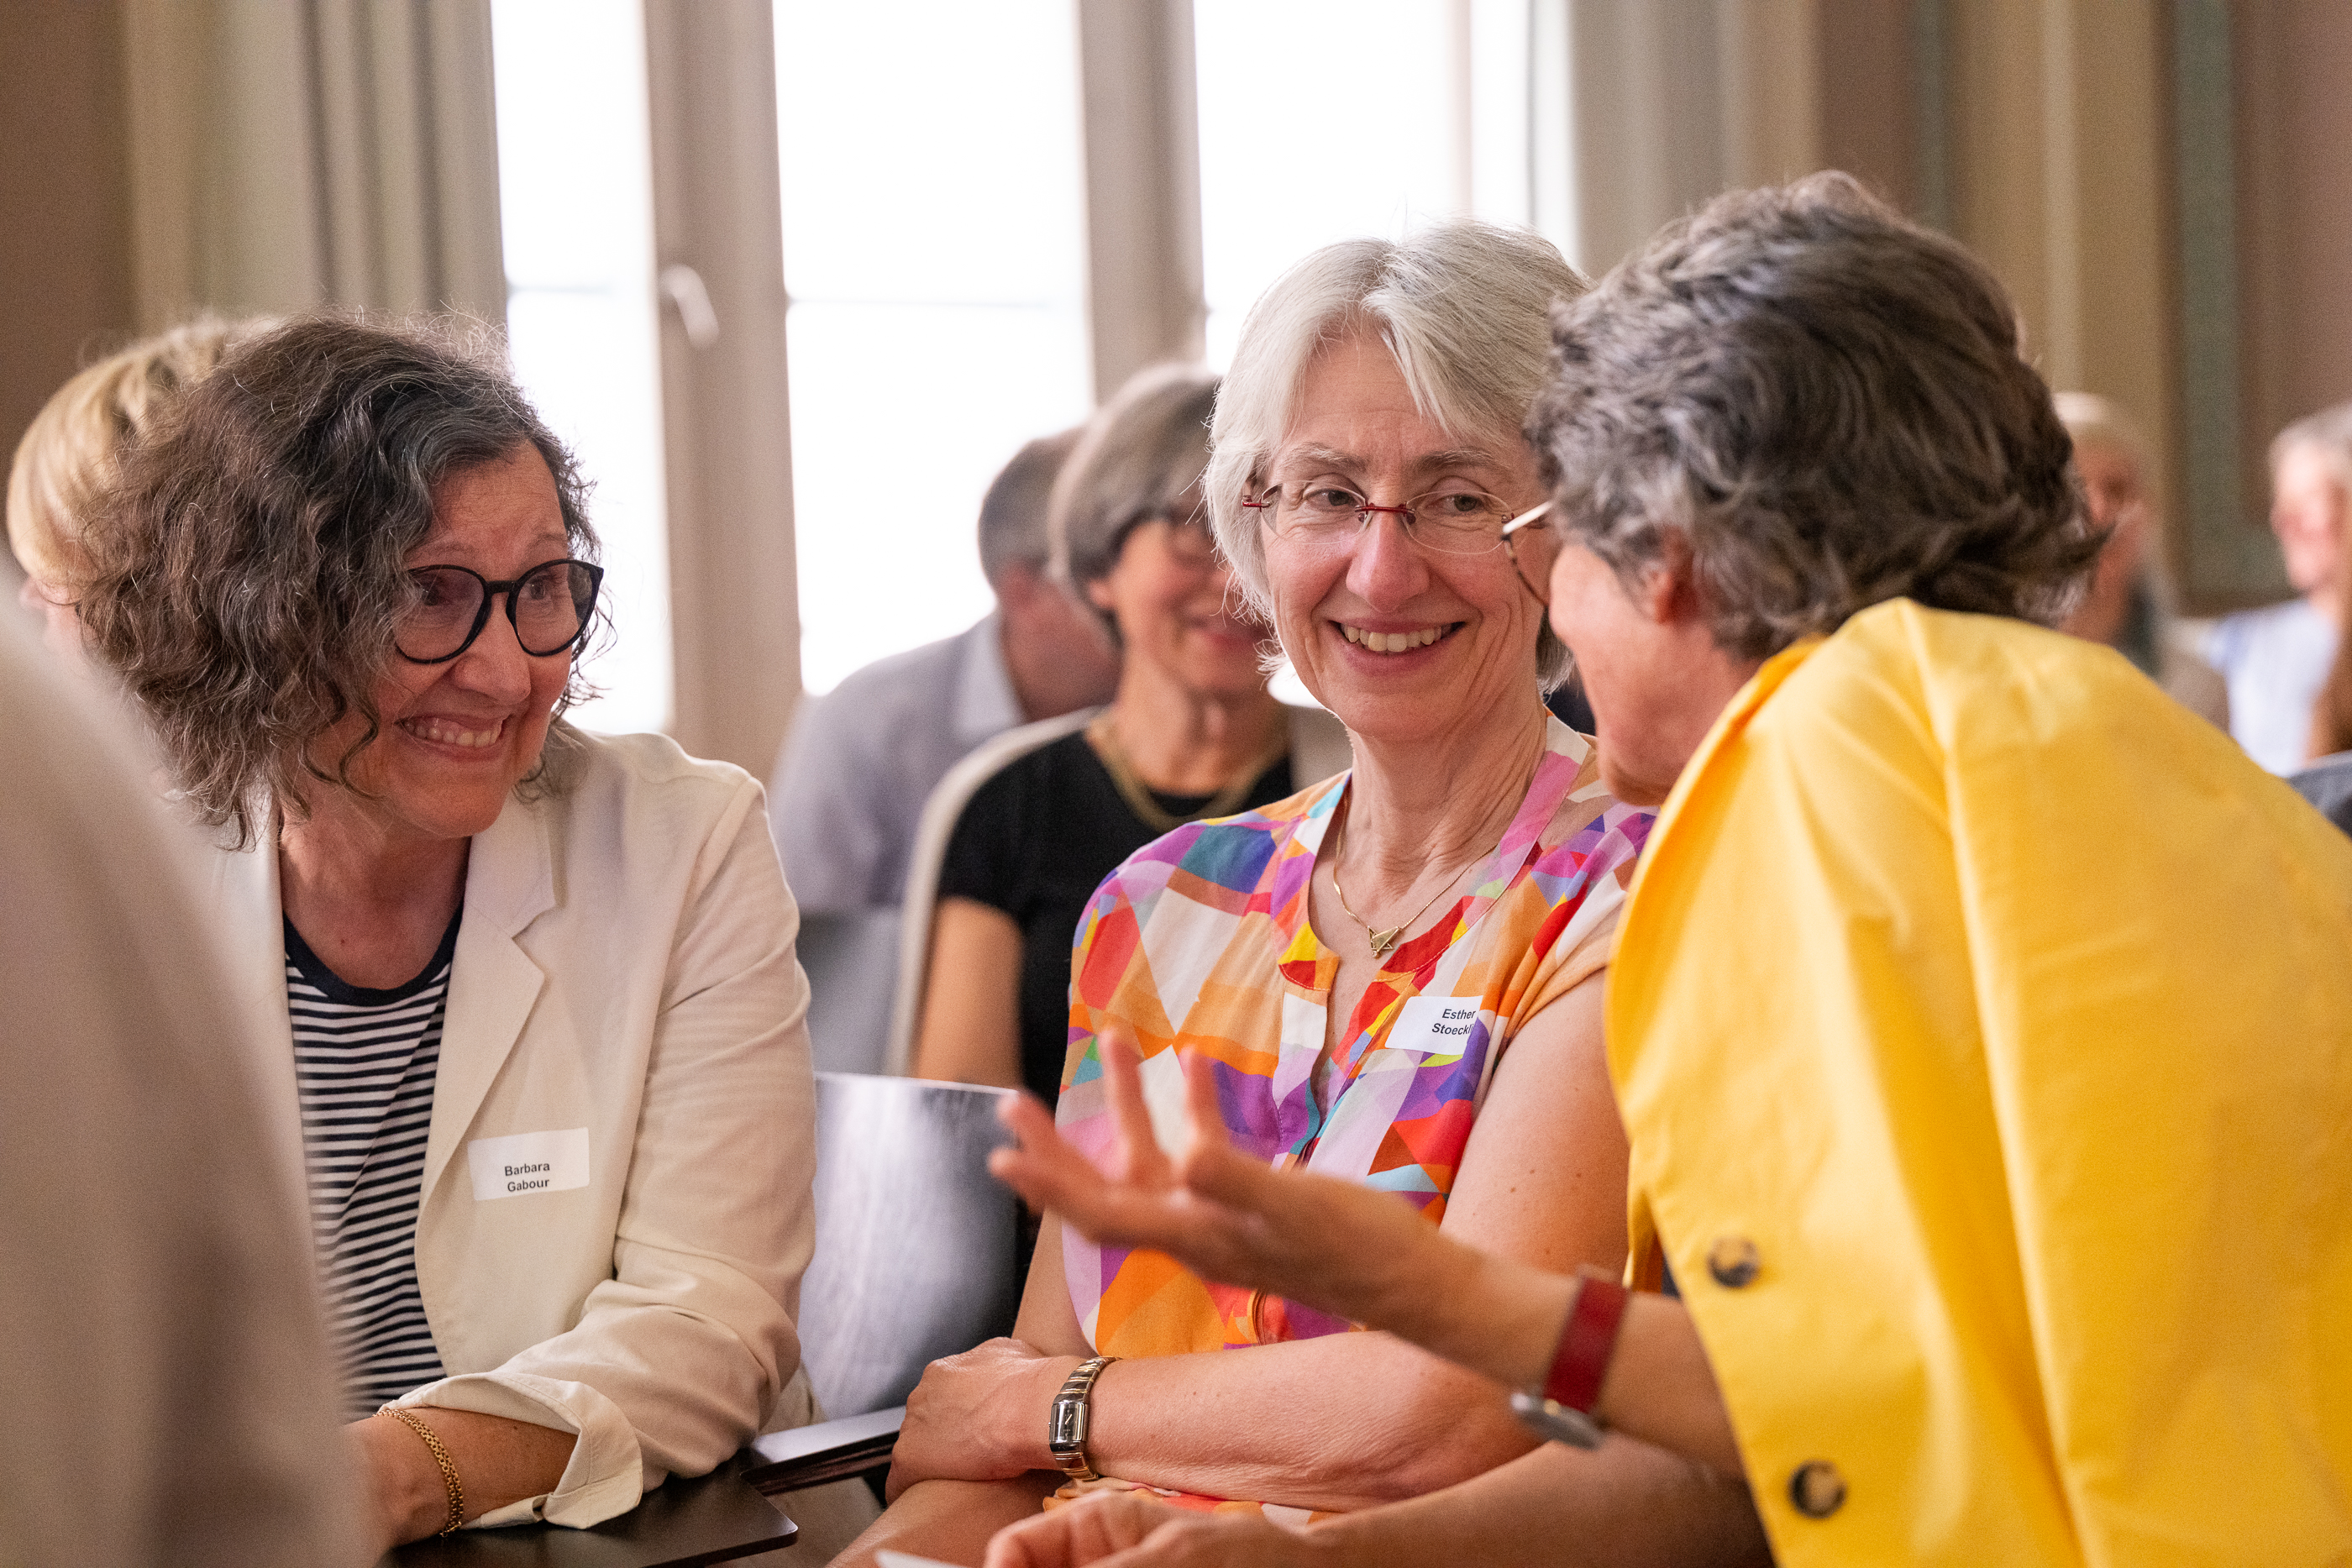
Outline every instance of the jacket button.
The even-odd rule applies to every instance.
[[[1846,1485],[1841,1473],[1833,1464],[1824,1460],[1814,1460],[1801,1465],[1791,1475],[1788,1490],[1793,1504],[1802,1515],[1816,1519],[1826,1518],[1837,1511],[1846,1499]]]
[[[1760,1254],[1753,1242],[1745,1237],[1731,1236],[1717,1239],[1709,1249],[1706,1259],[1709,1273],[1718,1284],[1727,1289],[1740,1289],[1750,1283],[1760,1270]]]

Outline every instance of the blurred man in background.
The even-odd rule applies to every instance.
[[[866,1059],[879,1051],[898,953],[896,921],[921,810],[930,792],[959,758],[1009,728],[1102,704],[1115,687],[1119,656],[1096,615],[1047,579],[1046,506],[1055,479],[1080,433],[1075,429],[1028,443],[991,484],[977,526],[982,569],[997,599],[997,611],[957,635],[876,662],[799,708],[769,788],[771,826],[804,924],[800,946],[814,988],[811,1024],[820,1066],[873,1067]]]

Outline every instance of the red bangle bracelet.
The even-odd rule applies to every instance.
[[[1589,1269],[1579,1270],[1579,1286],[1550,1369],[1542,1386],[1543,1396],[1559,1405],[1590,1416],[1597,1404],[1631,1292],[1616,1281]]]

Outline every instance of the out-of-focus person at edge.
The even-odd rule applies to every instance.
[[[366,1459],[375,1544],[530,1519],[585,1527],[623,1512],[668,1473],[705,1473],[761,1431],[813,1418],[792,1312],[812,1244],[813,1095],[793,911],[751,778],[652,736],[593,738],[562,722],[595,619],[599,570],[577,470],[486,347],[425,323],[391,328],[320,316],[241,344],[126,461],[94,528],[80,612],[90,648],[142,705],[187,808],[215,832],[211,911],[247,1004],[273,1021],[265,1095],[305,1145],[315,1250],[345,1381],[344,1414]],[[847,1537],[873,1512],[854,1492],[795,1498],[803,1524]]]
[[[2291,784],[2341,829],[2352,833],[2352,635],[2339,635],[2336,655],[2314,706],[2311,765],[2290,776]],[[2352,616],[2352,549],[2339,552],[2336,604],[2340,614]]]
[[[121,448],[143,437],[188,389],[208,373],[232,344],[272,325],[268,320],[235,322],[206,316],[132,344],[82,369],[49,398],[21,438],[11,464],[6,494],[6,523],[10,548],[26,574],[18,598],[43,621],[44,640],[53,652],[78,663],[83,649],[73,604],[89,569],[84,540],[97,501],[115,477]]]
[[[1053,576],[1095,608],[1123,654],[1115,698],[1081,729],[1013,760],[973,793],[947,843],[913,1068],[918,1076],[1027,1088],[1050,1103],[1057,1094],[1070,1043],[1070,946],[1089,900],[1105,877],[1138,849],[1181,825],[1268,805],[1316,780],[1298,761],[1319,749],[1328,773],[1345,766],[1346,740],[1338,720],[1318,709],[1289,709],[1270,695],[1260,654],[1268,629],[1243,609],[1216,551],[1201,491],[1218,378],[1198,366],[1167,365],[1140,371],[1097,414],[1056,483],[1049,512]]]
[[[2054,395],[2055,408],[2074,444],[2074,465],[2084,487],[2090,523],[2106,538],[2077,605],[2061,624],[2061,630],[2115,648],[2185,706],[2224,729],[2228,725],[2228,690],[2221,675],[2198,654],[2190,630],[2176,623],[2159,559],[2162,528],[2153,497],[2148,448],[2136,423],[2113,402],[2093,394],[2063,391]]]
[[[2273,497],[2271,526],[2279,541],[2287,578],[2297,597],[2265,608],[2230,615],[2214,623],[2205,641],[2204,655],[2228,682],[2231,730],[2252,757],[2273,773],[2293,773],[2310,759],[2315,702],[2336,652],[2342,612],[2337,587],[2348,510],[2352,510],[2352,402],[2321,412],[2290,424],[2273,440],[2270,453]]]
[[[975,747],[1007,729],[1102,703],[1110,695],[1118,674],[1118,653],[1091,615],[1048,579],[1047,504],[1052,485],[1081,432],[1072,429],[1024,445],[990,486],[980,510],[978,531],[982,566],[997,601],[997,610],[961,633],[869,664],[800,708],[777,763],[769,810],[776,843],[803,916],[845,915],[899,904],[917,826],[926,799],[950,768]]]
[[[1561,536],[1549,612],[1587,676],[1606,777],[1623,799],[1664,801],[1622,924],[1608,997],[1609,1061],[1632,1147],[1632,1278],[1569,1278],[1471,1250],[1383,1195],[1265,1165],[1223,1134],[1203,1063],[1185,1085],[1114,1060],[1108,1082],[1122,1136],[1094,1164],[1027,1104],[999,1171],[1111,1244],[1156,1248],[1213,1278],[1311,1300],[1475,1366],[1563,1439],[1627,1432],[1748,1480],[1780,1563],[2335,1563],[2352,1552],[2352,842],[2120,659],[2030,623],[2057,615],[2092,549],[2066,476],[2067,442],[1992,275],[1952,241],[1907,222],[1841,174],[1720,198],[1664,231],[1556,319],[1557,372],[1531,414]],[[1124,1498],[1082,1529],[1058,1516],[1006,1532],[990,1565],[1529,1562],[1569,1542],[1560,1504],[1524,1486],[1475,1510],[1438,1499],[1286,1535],[1258,1521],[1186,1521]],[[1182,1133],[1172,1166],[1153,1150],[1153,1121]]]
[[[242,1026],[183,873],[184,848],[142,783],[146,759],[19,625],[0,623],[0,752],[9,780],[9,810],[0,816],[0,1464],[9,1479],[0,1504],[0,1563],[84,1568],[359,1568],[373,1560],[359,1524],[350,1453],[334,1430],[333,1385],[290,1163],[252,1157],[267,1142]]]
[[[1566,662],[1543,617],[1551,534],[1503,530],[1543,493],[1520,423],[1545,375],[1548,311],[1585,287],[1547,242],[1523,231],[1458,220],[1403,240],[1354,240],[1314,252],[1253,306],[1218,397],[1204,493],[1243,602],[1271,625],[1306,687],[1348,727],[1354,768],[1264,810],[1176,829],[1129,859],[1090,901],[1074,946],[1060,1124],[1086,1149],[1112,1137],[1099,1058],[1106,1029],[1142,1040],[1147,1077],[1175,1081],[1181,1047],[1211,1057],[1228,1133],[1252,1155],[1399,1193],[1450,1236],[1547,1270],[1625,1263],[1624,1146],[1601,1056],[1601,977],[1648,815],[1611,798],[1591,745],[1546,715],[1541,694]],[[1704,1467],[1630,1439],[1556,1466],[1473,1375],[1296,1301],[1217,1286],[1153,1253],[1096,1246],[1047,1214],[1013,1337],[933,1364],[911,1397],[889,1484],[896,1502],[847,1562],[882,1546],[976,1563],[994,1528],[1095,1491],[1143,1489],[1191,1507],[1297,1520],[1413,1498],[1496,1469],[1533,1466],[1593,1553],[1656,1563],[1756,1561],[1763,1542],[1744,1493]]]

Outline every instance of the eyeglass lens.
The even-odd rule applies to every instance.
[[[523,651],[536,657],[562,653],[579,639],[593,611],[601,572],[587,563],[562,559],[542,564],[512,582],[492,583],[467,569],[451,566],[429,567],[411,573],[417,596],[402,621],[394,646],[410,661],[430,663],[453,659],[467,648],[488,622],[488,598],[497,591],[507,594],[508,613]]]
[[[1481,553],[1496,548],[1512,510],[1496,497],[1471,490],[1439,491],[1416,497],[1401,507],[1379,507],[1356,493],[1337,485],[1278,488],[1272,497],[1275,530],[1306,538],[1330,538],[1347,536],[1366,526],[1379,513],[1397,514],[1408,535],[1429,549],[1448,553]]]

